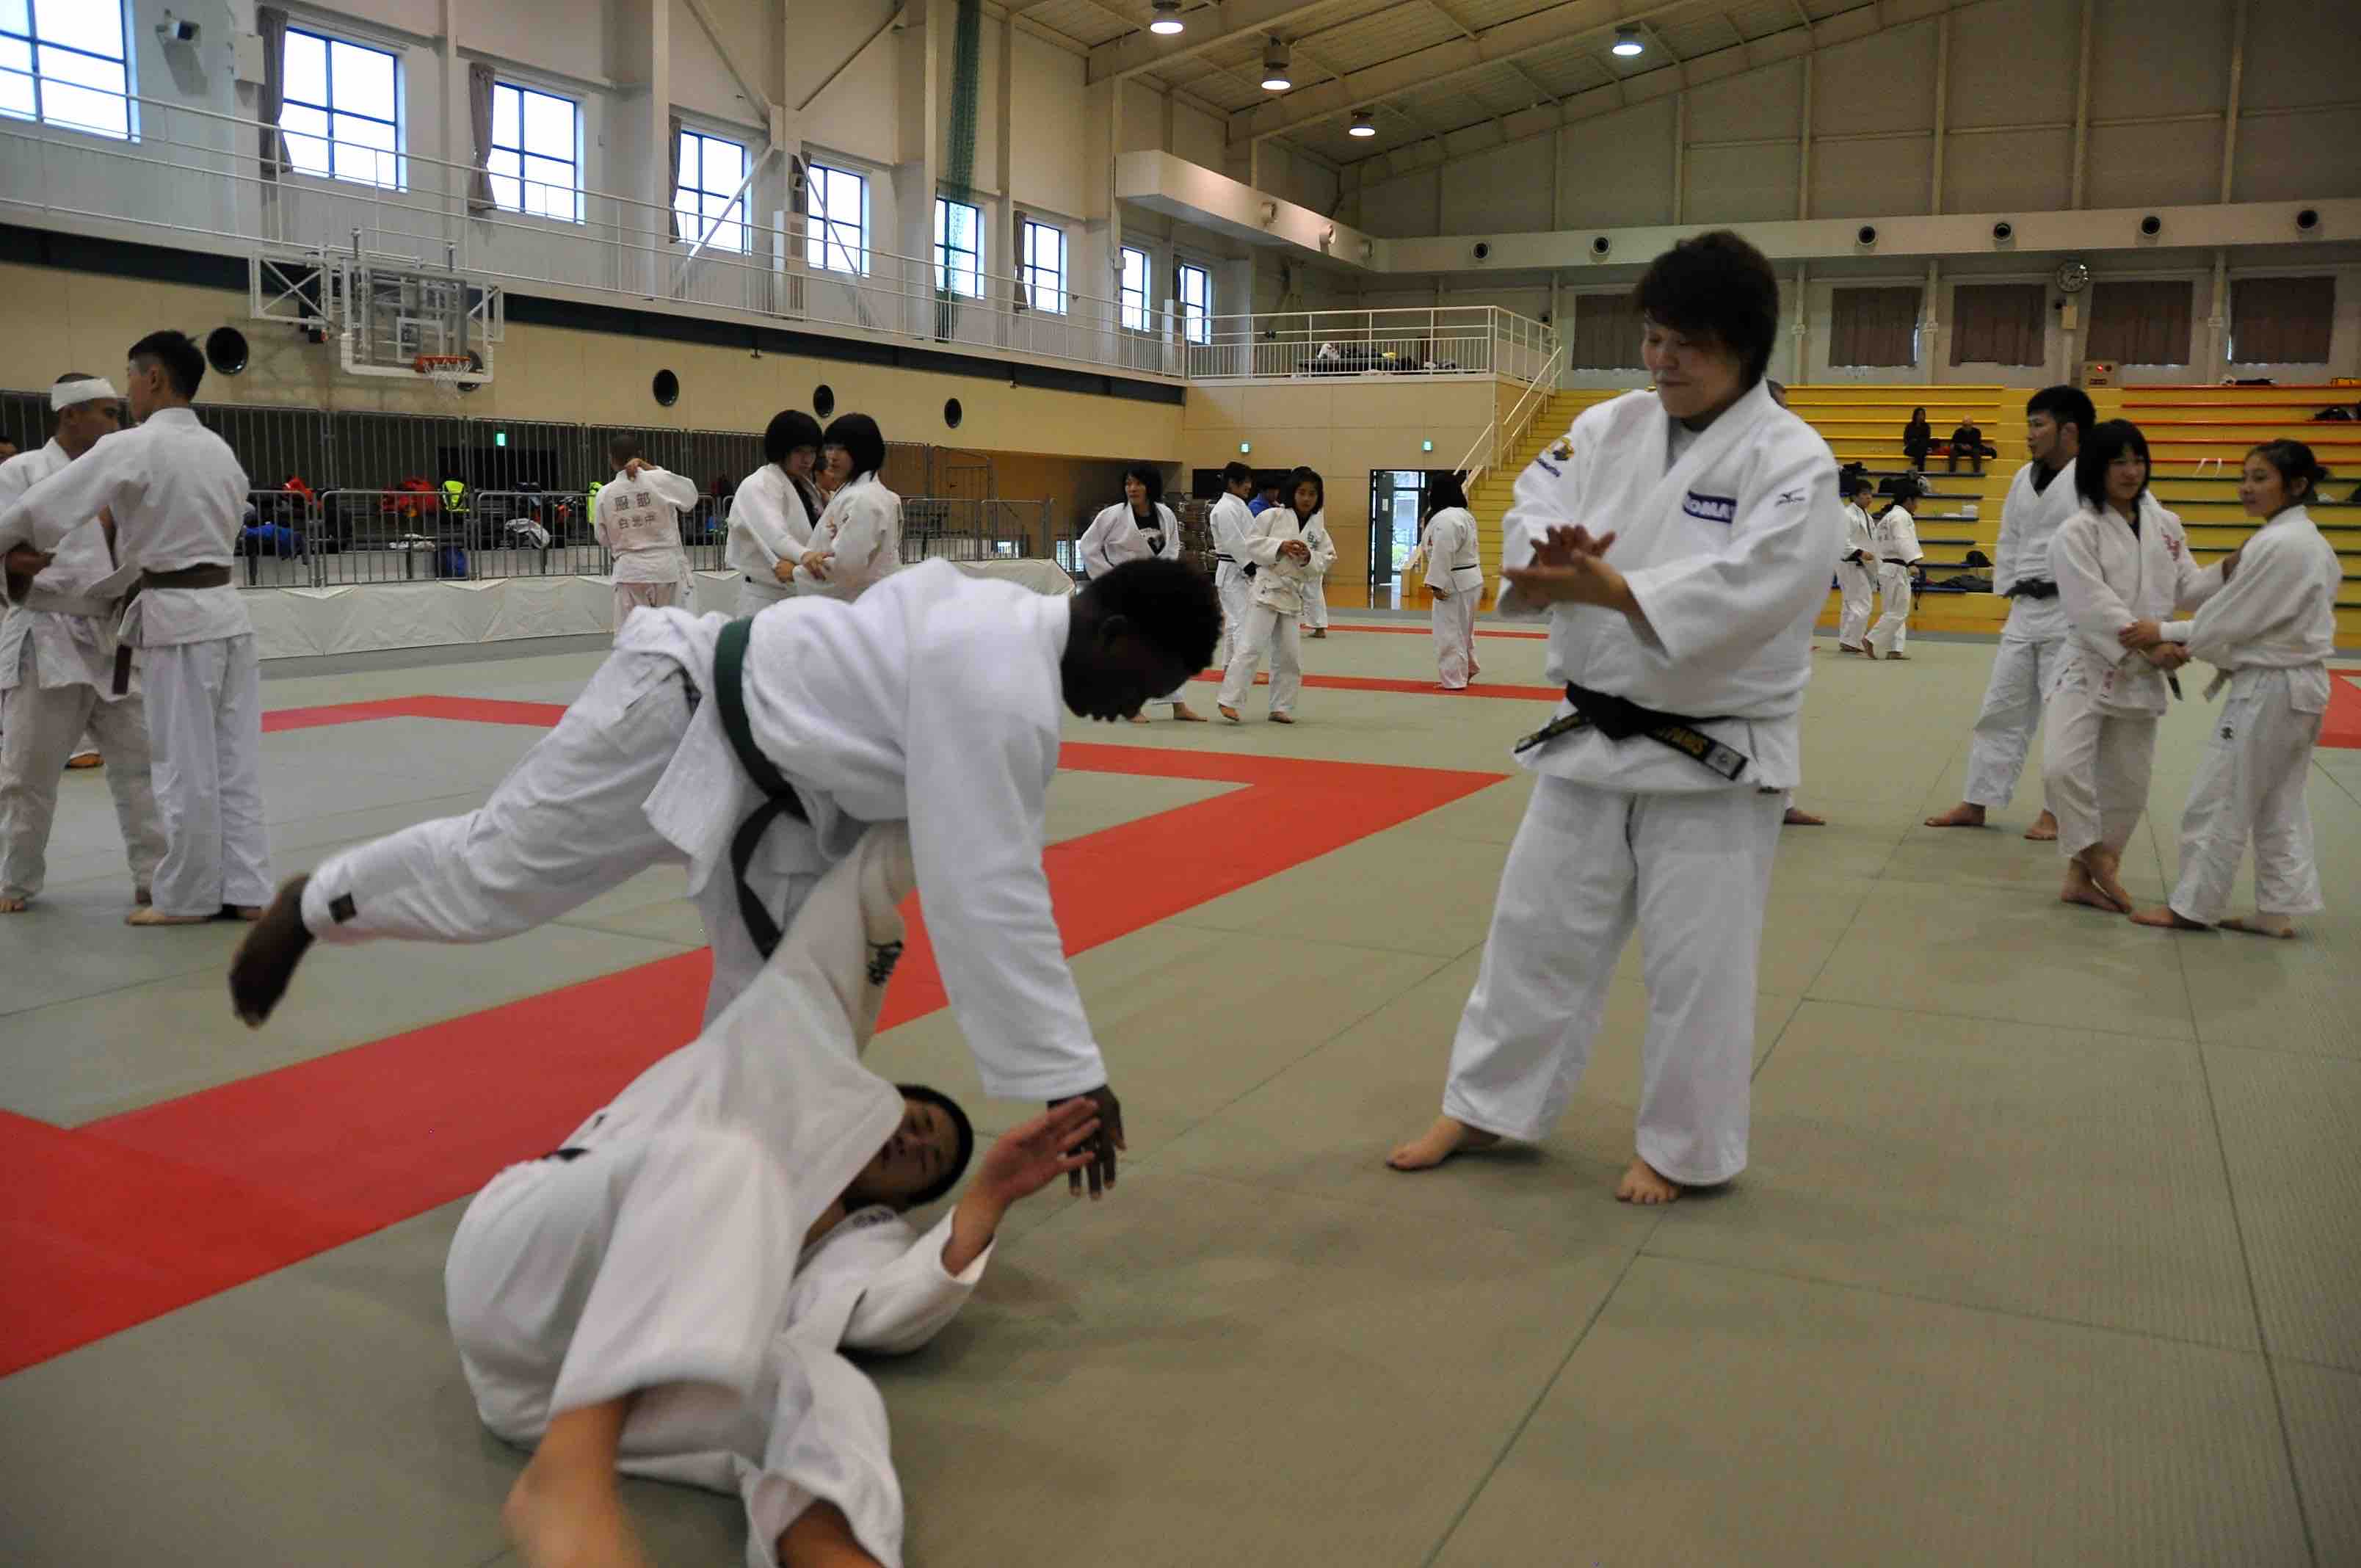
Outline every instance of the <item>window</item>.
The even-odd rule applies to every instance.
[[[810,166],[807,192],[809,223],[807,231],[807,265],[863,276],[869,271],[868,242],[870,220],[868,181],[860,175],[816,164]]]
[[[124,8],[119,0],[0,0],[0,114],[128,140],[132,131]]]
[[[1061,229],[1028,220],[1023,225],[1020,279],[1027,284],[1029,305],[1038,310],[1064,314],[1066,308],[1066,236]]]
[[[981,298],[981,213],[976,206],[938,195],[935,202],[934,257],[938,287],[942,293]]]
[[[1211,327],[1213,291],[1211,274],[1207,269],[1184,263],[1178,268],[1179,295],[1184,336],[1191,343],[1208,344],[1212,341]]]
[[[497,206],[504,210],[572,222],[581,222],[579,189],[579,106],[574,101],[533,89],[499,82],[494,88],[492,147],[488,162]]]
[[[285,32],[283,103],[280,120],[293,168],[305,173],[391,189],[401,185],[396,59],[393,53],[291,27]]]
[[[705,243],[709,248],[744,253],[750,247],[743,203],[737,198],[747,173],[747,149],[741,144],[697,132],[685,130],[680,134],[678,172],[674,202],[678,236],[693,243],[712,228]]]
[[[1148,275],[1150,261],[1147,251],[1126,247],[1121,250],[1122,270],[1119,291],[1120,322],[1124,328],[1142,332],[1149,331]]]

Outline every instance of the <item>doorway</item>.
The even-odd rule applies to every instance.
[[[1370,473],[1370,518],[1369,581],[1373,604],[1394,598],[1398,591],[1398,576],[1419,543],[1426,495],[1427,476],[1423,471],[1376,470]]]

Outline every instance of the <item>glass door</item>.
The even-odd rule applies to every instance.
[[[1375,470],[1371,472],[1369,580],[1373,604],[1399,598],[1399,573],[1418,544],[1426,493],[1426,474],[1422,471]]]

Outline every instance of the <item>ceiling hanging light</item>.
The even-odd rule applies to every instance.
[[[1263,75],[1260,84],[1264,90],[1276,93],[1289,91],[1293,84],[1289,71],[1289,52],[1283,41],[1274,37],[1268,41],[1263,60]]]
[[[1180,0],[1153,0],[1153,18],[1149,26],[1150,32],[1160,35],[1176,35],[1185,31],[1180,14]]]
[[[1618,28],[1615,41],[1611,47],[1611,52],[1616,56],[1627,58],[1637,56],[1643,52],[1644,46],[1637,28],[1628,26]]]
[[[1353,137],[1366,138],[1377,136],[1372,111],[1366,109],[1355,110],[1347,134]]]

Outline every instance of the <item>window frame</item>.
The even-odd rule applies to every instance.
[[[579,225],[586,222],[582,163],[585,110],[581,100],[516,79],[496,76],[494,82],[493,144],[486,150],[487,174],[492,184],[496,209],[517,215]],[[527,94],[566,104],[572,113],[573,147],[571,159],[560,160],[546,153],[528,149],[525,120]],[[562,214],[535,210],[525,203],[529,188],[557,189],[552,182],[530,178],[524,172],[528,158],[548,162],[565,161],[571,171],[570,213]],[[499,143],[500,95],[503,93],[517,93],[517,142],[513,147]],[[513,206],[499,200],[501,181],[515,181],[519,202]],[[504,174],[492,165],[504,152],[516,158],[516,172]]]
[[[1153,276],[1154,258],[1146,248],[1131,246],[1119,247],[1119,258],[1125,263],[1118,276],[1117,301],[1119,323],[1125,330],[1146,334],[1152,331],[1154,319],[1150,303],[1150,280]],[[1138,288],[1131,288],[1129,260],[1136,257],[1139,261]],[[1136,319],[1132,301],[1136,294],[1137,302]]]
[[[0,69],[0,75],[22,76],[31,84],[32,106],[29,113],[0,108],[0,117],[115,142],[137,143],[140,138],[133,17],[127,0],[111,0],[111,10],[116,20],[120,57],[102,55],[77,45],[44,40],[35,0],[24,0],[27,13],[24,32],[0,27],[0,40],[16,40],[26,48],[29,70]],[[116,68],[123,79],[124,129],[50,117],[43,91],[44,84],[57,80],[59,85],[104,96],[119,96],[83,83],[52,78],[42,70],[44,50],[53,50]]]
[[[324,47],[323,79],[328,103],[313,104],[282,93],[280,130],[290,148],[286,173],[303,178],[355,184],[369,189],[405,192],[408,188],[403,59],[400,50],[374,41],[331,32],[312,23],[290,20],[282,45],[282,81],[285,73],[284,42],[300,36],[318,41]],[[338,45],[384,56],[391,67],[392,119],[335,106],[335,49]],[[336,172],[335,148],[342,144],[393,159],[391,181],[358,178]],[[338,116],[391,126],[394,146],[390,151],[361,143],[342,143],[335,137]],[[284,112],[289,108],[305,108],[323,115],[328,133],[324,137],[287,129]],[[293,161],[292,145],[297,138],[322,143],[329,149],[325,170],[304,169]]]
[[[1183,340],[1193,345],[1210,345],[1212,341],[1211,323],[1213,314],[1214,294],[1213,270],[1209,266],[1176,257],[1176,291],[1179,297],[1179,313]],[[1189,284],[1191,274],[1202,280],[1202,302],[1192,302],[1189,297]]]
[[[685,184],[688,148],[679,147],[684,178],[675,180],[672,208],[677,219],[686,219],[686,235],[675,234],[675,244],[695,245],[711,221],[714,236],[704,242],[704,250],[750,256],[752,238],[745,201],[738,192],[752,157],[752,148],[727,136],[684,125],[678,134],[681,143],[696,142],[697,184]],[[704,185],[704,146],[708,141],[737,151],[741,167],[739,181],[727,191],[717,191]],[[709,198],[725,203],[719,214],[706,212],[705,203]],[[737,236],[735,244],[728,237],[734,229]],[[685,209],[683,196],[693,198]]]
[[[806,204],[805,264],[807,268],[847,277],[866,278],[871,271],[871,183],[868,176],[858,170],[812,160],[807,163],[806,173]],[[859,192],[859,213],[857,218],[829,216],[825,209],[828,177],[853,181]],[[857,243],[848,250],[840,231],[852,226]],[[849,265],[839,265],[829,259],[831,251],[840,253]]]
[[[936,287],[940,294],[965,299],[982,299],[984,293],[983,270],[984,226],[982,206],[939,192],[934,201],[935,226],[932,250]],[[963,249],[950,244],[951,208],[963,209],[969,215],[972,247]],[[953,280],[959,276],[952,264],[954,255],[968,258],[964,272],[966,287],[955,286]]]
[[[1070,292],[1067,286],[1069,252],[1068,239],[1064,228],[1028,217],[1023,220],[1019,241],[1019,268],[1017,275],[1024,287],[1027,307],[1036,311],[1060,314],[1068,313]],[[1054,236],[1056,258],[1053,268],[1036,260],[1036,235]],[[1046,272],[1054,280],[1046,286],[1042,280]]]

